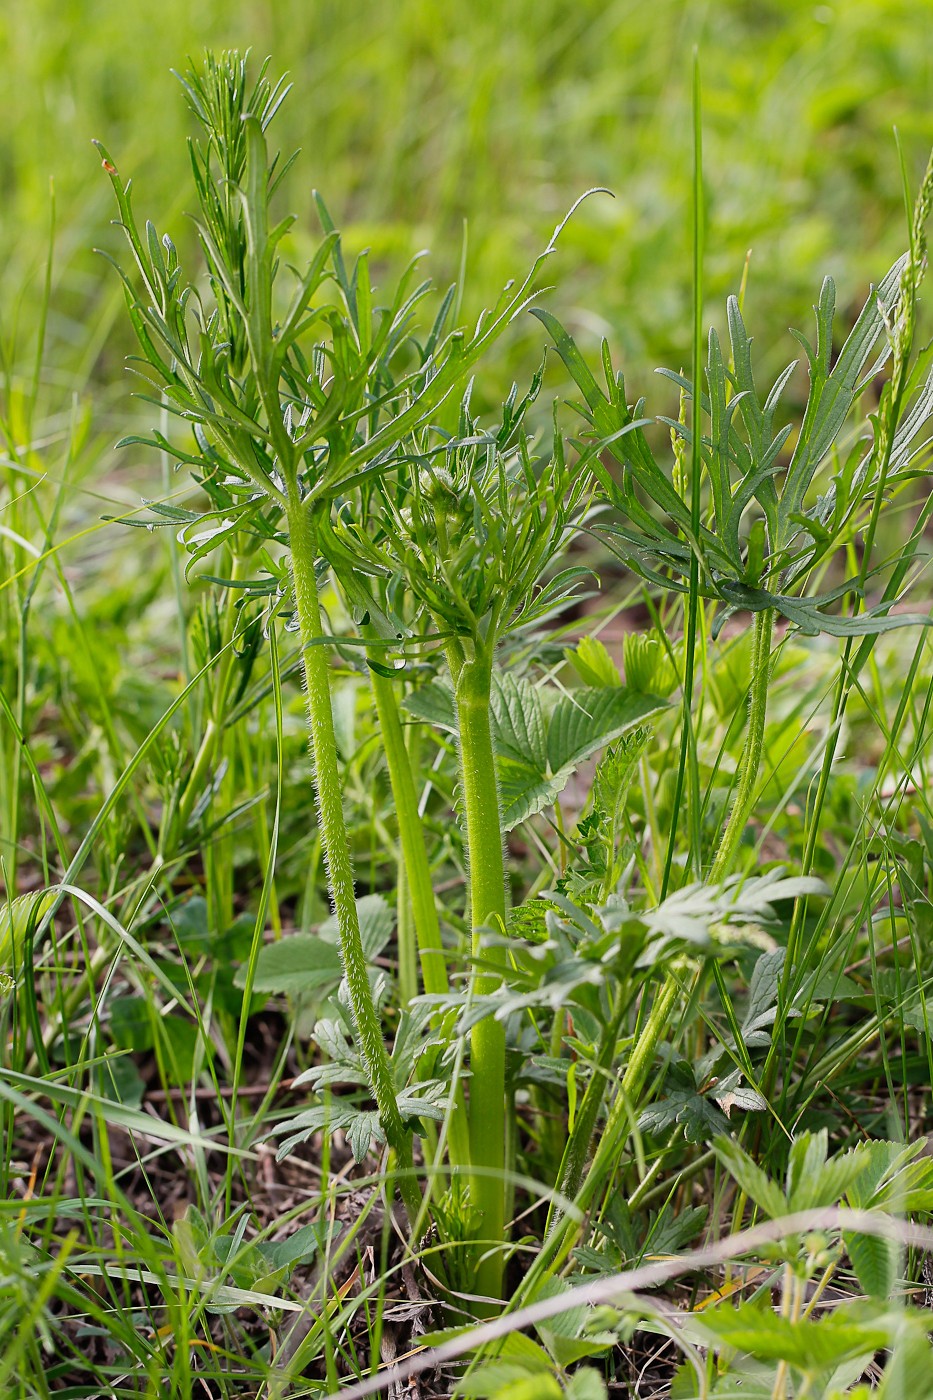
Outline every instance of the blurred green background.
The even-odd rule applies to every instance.
[[[718,321],[752,251],[745,305],[762,382],[801,352],[786,332],[791,324],[812,333],[812,304],[828,271],[838,280],[839,336],[907,240],[896,126],[914,185],[933,145],[933,0],[839,0],[828,3],[673,0],[502,0],[486,12],[464,0],[179,0],[0,0],[0,689],[23,700],[27,730],[54,799],[74,830],[89,820],[125,759],[173,699],[191,657],[199,606],[211,607],[210,585],[186,586],[172,530],[146,534],[110,522],[153,496],[189,503],[191,479],[145,449],[112,450],[129,428],[152,428],[158,409],[137,400],[123,361],[134,349],[119,278],[94,247],[127,256],[113,218],[112,189],[91,141],[98,137],[134,187],[136,211],[172,235],[192,276],[198,267],[186,140],[193,126],[173,72],[210,47],[249,47],[294,85],[270,133],[285,154],[302,147],[281,199],[299,216],[284,253],[301,264],[318,235],[311,190],[320,187],[352,251],[370,245],[377,279],[389,281],[421,247],[442,286],[456,275],[468,224],[466,314],[493,303],[507,278],[521,278],[571,204],[590,186],[609,186],[577,211],[548,266],[548,303],[593,358],[600,335],[609,334],[631,397],[646,391],[651,413],[677,408],[671,386],[651,371],[690,362],[691,90],[694,49],[701,62],[707,199],[706,318]],[[476,401],[502,400],[512,376],[525,382],[540,360],[546,332],[524,315],[481,368]],[[17,749],[0,726],[0,814],[15,811]],[[55,193],[54,255],[47,323],[43,295],[52,180]],[[573,395],[554,355],[548,388]],[[884,520],[895,548],[904,520],[896,511]],[[806,395],[802,369],[788,387],[787,401]],[[35,400],[31,388],[43,326],[45,342]],[[115,827],[112,859],[122,860],[122,837]]]
[[[90,143],[98,136],[136,186],[137,208],[191,250],[186,224],[188,115],[172,70],[207,47],[247,46],[295,84],[274,129],[282,150],[303,149],[286,196],[308,233],[314,232],[310,193],[319,186],[352,245],[367,244],[396,261],[426,245],[438,280],[451,279],[459,262],[464,219],[469,223],[469,310],[490,302],[506,278],[522,273],[570,203],[588,186],[608,185],[616,198],[595,197],[574,218],[553,264],[551,304],[584,340],[609,330],[632,382],[643,386],[653,365],[684,363],[689,343],[690,94],[692,51],[698,45],[703,73],[706,175],[709,204],[707,299],[712,315],[739,282],[747,248],[753,249],[747,303],[760,350],[788,359],[787,325],[806,327],[823,273],[837,277],[841,308],[854,307],[870,279],[883,273],[905,242],[896,124],[915,180],[933,140],[933,7],[928,0],[839,0],[835,3],[634,0],[502,0],[486,12],[463,0],[172,0],[7,0],[0,12],[3,121],[0,125],[2,327],[8,355],[28,354],[49,218],[49,180],[54,177],[57,229],[49,357],[61,388],[106,383],[115,408],[129,397],[119,364],[129,346],[114,274],[90,249],[111,239],[111,192]],[[529,359],[542,340],[528,325]]]

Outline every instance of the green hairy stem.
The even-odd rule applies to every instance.
[[[490,698],[492,678],[492,657],[477,650],[476,658],[465,663],[452,656],[460,737],[462,796],[468,846],[473,957],[505,962],[504,950],[481,950],[481,928],[506,926],[505,871],[500,805],[491,728]],[[481,1214],[480,1233],[483,1239],[500,1242],[505,1236],[505,1026],[487,1016],[474,1027],[471,1036],[470,1125],[471,1199]],[[502,1296],[502,1256],[496,1251],[480,1261],[477,1273],[477,1291],[491,1297]],[[495,990],[499,979],[495,973],[478,973],[473,990],[480,996]]]
[[[396,867],[396,895],[397,911],[396,926],[398,973],[398,988],[401,1005],[409,1005],[419,993],[418,958],[418,939],[404,854],[400,852]]]
[[[340,952],[362,1056],[388,1144],[394,1151],[401,1171],[400,1190],[413,1225],[422,1201],[411,1172],[413,1164],[411,1138],[399,1114],[393,1074],[371,990],[357,912],[349,843],[344,817],[331,696],[327,648],[322,643],[323,634],[314,564],[316,552],[312,522],[308,508],[293,494],[287,512],[294,586],[301,640],[307,716],[321,836],[334,910],[338,923]]]
[[[407,920],[412,918],[423,987],[427,995],[442,996],[448,994],[450,988],[422,822],[419,813],[414,775],[392,681],[371,668],[370,678],[382,735],[399,830],[402,858],[399,864],[398,897],[398,924],[400,984],[404,1001],[417,995],[415,949],[407,946],[411,941]],[[455,1095],[449,1126],[449,1151],[452,1166],[464,1166],[471,1160],[465,1107],[461,1088]],[[407,995],[401,984],[403,965],[409,964],[408,980],[414,982]],[[364,627],[364,635],[375,640],[375,630]]]
[[[370,678],[384,745],[387,765],[395,806],[409,896],[413,913],[423,985],[428,995],[446,995],[450,990],[431,875],[413,774],[392,681],[371,668]],[[364,628],[366,638],[376,639],[372,628]]]

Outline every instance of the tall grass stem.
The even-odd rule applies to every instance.
[[[718,884],[727,876],[753,808],[763,752],[771,662],[771,645],[774,615],[772,609],[766,608],[755,614],[752,651],[752,668],[746,737],[740,764],[739,781],[732,809],[709,875],[710,884]]]

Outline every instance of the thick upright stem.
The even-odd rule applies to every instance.
[[[458,668],[455,679],[460,741],[462,794],[468,843],[473,957],[482,952],[480,930],[485,926],[505,926],[506,912],[505,877],[503,842],[490,713],[491,655],[471,659]],[[471,1192],[473,1203],[481,1213],[481,1238],[499,1242],[505,1237],[505,1026],[488,1016],[475,1026],[471,1035],[470,1120]],[[477,1272],[477,1291],[492,1297],[502,1296],[502,1257],[497,1251],[482,1260]],[[495,972],[478,973],[473,986],[477,996],[494,991],[499,980]],[[504,950],[485,950],[485,959],[505,962]]]
[[[449,992],[447,969],[423,828],[419,812],[414,776],[391,680],[371,669],[371,682],[385,749],[388,772],[394,800],[402,850],[398,881],[400,965],[413,959],[415,951],[403,948],[405,907],[410,903],[424,989],[428,995],[444,996]],[[460,1087],[452,1105],[448,1136],[451,1163],[455,1166],[465,1166],[471,1159],[463,1093]],[[364,629],[364,636],[375,637],[371,629]]]
[[[328,653],[324,645],[315,569],[315,544],[311,518],[307,507],[294,497],[289,500],[288,519],[294,587],[301,639],[308,725],[318,807],[319,827],[333,906],[338,925],[341,958],[362,1055],[387,1141],[396,1155],[402,1174],[399,1184],[412,1224],[420,1208],[420,1194],[411,1175],[412,1159],[411,1139],[399,1112],[393,1075],[370,985],[356,906],[350,850],[344,817],[331,696]]]
[[[752,657],[752,671],[747,730],[736,797],[719,849],[710,871],[709,883],[719,883],[727,874],[753,806],[762,756],[767,708],[773,616],[772,609],[764,609],[755,615]]]
[[[396,928],[398,971],[398,989],[402,1006],[409,1006],[419,993],[418,958],[418,937],[404,852],[400,852],[396,868],[396,886],[397,908]]]
[[[446,995],[450,989],[422,823],[419,815],[417,795],[392,681],[371,669],[370,677],[386,755],[386,759],[395,806],[409,895],[412,906],[424,989],[430,995]],[[364,629],[364,635],[371,637],[371,629]]]

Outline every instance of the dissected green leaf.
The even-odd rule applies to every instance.
[[[638,1121],[638,1126],[642,1131],[657,1134],[677,1124],[681,1125],[687,1141],[693,1143],[707,1142],[728,1130],[729,1122],[724,1113],[705,1095],[692,1088],[685,1087],[673,1090],[643,1111]]]
[[[780,948],[761,955],[756,961],[749,986],[748,1002],[742,1025],[742,1040],[747,1048],[766,1046],[771,1044],[771,1031],[777,1012],[777,1000],[786,953],[786,949]]]
[[[619,738],[617,742],[608,748],[597,766],[593,781],[593,806],[612,818],[624,805],[627,794],[637,774],[639,762],[654,732],[648,726],[641,726]]]
[[[802,1133],[794,1139],[790,1150],[787,1178],[788,1208],[796,1212],[836,1205],[865,1170],[868,1162],[864,1144],[827,1158],[828,1136],[825,1129],[817,1133]]]
[[[933,1158],[926,1154],[927,1138],[921,1138],[907,1144],[884,1141],[875,1141],[864,1144],[863,1150],[867,1165],[863,1172],[848,1189],[847,1197],[849,1204],[858,1209],[879,1209],[905,1214],[933,1210]]]
[[[800,509],[816,468],[841,430],[856,395],[867,360],[879,338],[884,335],[893,315],[900,289],[901,275],[908,258],[905,254],[893,266],[868,298],[830,373],[828,363],[832,348],[832,328],[835,299],[835,289],[831,278],[825,278],[817,311],[818,333],[816,360],[811,365],[812,387],[802,430],[795,448],[781,499],[782,516],[786,523]]]

